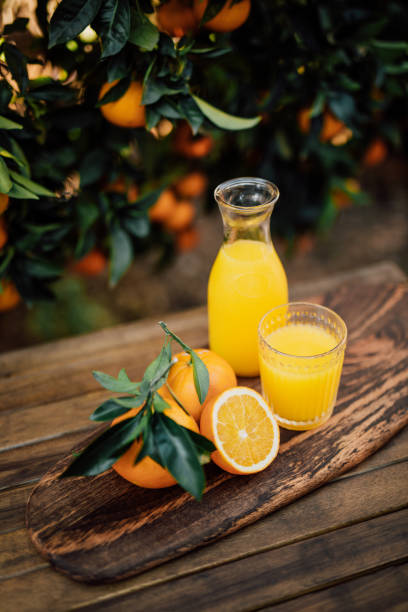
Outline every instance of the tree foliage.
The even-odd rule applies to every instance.
[[[328,227],[337,213],[333,193],[340,189],[356,202],[363,198],[347,181],[356,174],[369,144],[378,137],[389,150],[401,148],[401,132],[406,104],[408,63],[407,14],[403,0],[368,3],[356,0],[278,0],[253,0],[250,16],[244,25],[231,33],[219,34],[206,29],[205,22],[222,9],[225,1],[211,0],[200,25],[179,38],[169,36],[158,24],[151,0],[62,0],[52,15],[47,15],[47,1],[37,0],[36,19],[41,36],[32,34],[27,20],[19,17],[3,28],[0,46],[0,192],[9,195],[10,203],[4,214],[9,239],[0,251],[0,277],[12,280],[26,302],[52,298],[50,287],[72,258],[80,259],[96,246],[109,253],[111,285],[120,279],[138,253],[155,244],[165,250],[171,247],[171,238],[159,225],[150,223],[149,210],[166,186],[198,163],[208,171],[212,183],[241,174],[259,175],[277,181],[283,198],[274,216],[275,229],[287,235],[312,227]],[[132,79],[142,82],[146,127],[128,130],[108,123],[99,108],[124,96]],[[215,144],[209,156],[192,162],[177,150],[177,125],[187,121],[194,135],[211,134]],[[126,195],[108,187],[120,178],[126,186],[137,183],[141,195],[130,203]],[[165,120],[176,126],[170,135],[159,141],[152,134]],[[98,95],[103,83],[118,81],[101,100]]]

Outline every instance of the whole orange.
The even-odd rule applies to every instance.
[[[178,202],[172,214],[165,221],[165,226],[168,230],[176,232],[181,231],[189,227],[192,222],[194,218],[195,213],[195,209],[193,205],[189,200],[183,200]]]
[[[97,249],[94,249],[86,255],[72,266],[73,271],[79,274],[86,276],[94,276],[98,275],[105,269],[107,261],[106,256],[102,252]]]
[[[8,208],[9,202],[9,197],[7,194],[1,193],[0,194],[0,214],[4,213],[7,208]]]
[[[2,288],[3,290],[0,294],[0,311],[5,311],[10,310],[16,306],[20,302],[21,298],[14,284],[10,281],[6,281],[2,280]]]
[[[228,1],[215,17],[206,22],[203,27],[215,32],[230,32],[240,27],[247,19],[249,15],[251,7],[251,0],[243,0],[231,6],[233,0],[228,0]],[[208,0],[194,0],[194,13],[199,21],[202,17],[208,4]]]
[[[187,122],[183,122],[179,124],[175,133],[174,145],[175,151],[187,158],[195,159],[204,157],[209,154],[213,147],[213,138],[209,135],[198,135],[194,136],[190,126],[189,126]]]
[[[101,112],[106,119],[110,122],[121,127],[133,128],[145,126],[145,107],[141,104],[143,92],[143,87],[140,82],[132,81],[125,93],[117,100],[104,105],[100,107]],[[100,90],[99,98],[101,99],[111,88],[115,86],[118,81],[117,80],[110,83],[105,83]]]
[[[185,35],[193,33],[197,27],[198,21],[193,11],[191,0],[170,0],[158,8],[156,13],[158,28],[159,30],[168,34],[173,37],[181,37]]]
[[[167,221],[175,211],[177,204],[177,200],[173,192],[169,189],[165,189],[161,194],[158,199],[153,206],[151,206],[148,213],[151,221],[158,222],[163,222]]]
[[[199,171],[195,171],[189,173],[183,177],[178,180],[175,185],[175,188],[178,194],[183,198],[191,198],[199,196],[204,192],[207,186],[208,181],[206,175]]]
[[[150,457],[146,457],[134,466],[135,459],[142,445],[142,441],[135,441],[129,448],[115,463],[112,468],[121,476],[132,483],[142,487],[151,488],[162,488],[171,486],[178,484],[171,474]],[[164,413],[178,424],[198,433],[198,426],[192,417],[188,415],[168,396],[164,395],[165,400],[171,405],[170,409],[166,409]],[[112,425],[118,422],[136,415],[142,408],[135,408],[113,421]]]
[[[176,247],[179,252],[186,252],[194,249],[197,245],[199,243],[200,237],[198,230],[194,227],[190,227],[177,233],[176,238]]]
[[[190,414],[198,421],[203,408],[216,396],[226,389],[236,386],[237,382],[236,376],[231,366],[222,358],[215,353],[207,349],[195,349],[195,351],[207,367],[209,374],[209,387],[207,395],[203,405],[201,405],[195,388],[193,370],[190,355],[185,352],[181,352],[172,357],[178,361],[171,367],[167,380],[167,383],[177,398]]]
[[[367,149],[363,158],[363,164],[368,167],[375,166],[383,162],[387,155],[387,147],[383,140],[378,138],[371,142]]]

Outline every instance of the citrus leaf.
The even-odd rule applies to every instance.
[[[28,83],[27,64],[27,59],[16,46],[8,43],[4,43],[1,50],[4,52],[8,68],[16,82],[17,82],[22,93],[26,91]]]
[[[142,383],[149,384],[149,390],[154,391],[160,388],[166,380],[171,363],[171,349],[169,340],[167,338],[157,358],[150,363],[146,369],[143,378]]]
[[[101,58],[105,58],[119,53],[125,45],[129,36],[131,22],[130,15],[130,9],[128,0],[104,0],[95,23],[95,28],[101,37],[103,50]]]
[[[126,230],[137,238],[142,238],[146,237],[149,233],[150,229],[150,225],[149,218],[145,215],[141,215],[137,217],[127,217],[123,220],[123,224]]]
[[[129,382],[117,379],[109,375],[99,371],[93,371],[92,373],[95,379],[105,388],[109,390],[114,392],[127,393],[137,393],[139,389],[139,383]]]
[[[217,450],[214,444],[208,439],[200,434],[197,433],[186,428],[184,428],[190,437],[191,437],[194,444],[199,452],[208,453],[213,452]]]
[[[153,51],[159,40],[159,31],[144,14],[132,9],[131,12],[131,23],[129,37],[129,42],[147,51]]]
[[[207,395],[209,387],[209,375],[208,370],[206,366],[199,356],[193,350],[189,353],[191,354],[193,370],[194,383],[200,403],[203,404]]]
[[[0,156],[0,193],[8,193],[10,190],[12,186],[12,180],[11,182],[9,171],[7,166],[3,159]]]
[[[115,398],[115,401],[122,406],[128,408],[128,409],[133,408],[139,407],[139,406],[143,405],[147,398],[147,394],[139,392],[137,395],[131,397]]]
[[[22,129],[23,126],[3,116],[0,116],[0,129],[10,130],[13,129]]]
[[[75,476],[95,476],[109,469],[129,447],[140,434],[140,412],[138,415],[122,421],[109,428],[94,440],[80,453],[60,476],[60,478]]]
[[[56,9],[50,21],[49,36],[49,48],[69,41],[83,31],[95,18],[102,4],[103,0],[62,0]]]
[[[150,423],[152,416],[149,410],[143,417],[144,426],[143,431],[143,445],[135,459],[134,464],[135,465],[141,461],[144,457],[148,456],[155,461],[160,465],[164,467],[156,445],[155,439]]]
[[[190,347],[183,342],[175,333],[171,331],[163,321],[160,321],[159,324],[168,336],[172,337],[182,348],[188,352],[192,352],[191,351]]]
[[[170,408],[170,406],[162,397],[159,393],[155,393],[153,401],[153,405],[156,412],[164,412],[165,410]]]
[[[133,257],[133,249],[131,241],[128,234],[119,227],[115,227],[111,233],[110,249],[111,249],[109,278],[110,286],[115,286],[120,279],[125,273],[131,264]]]
[[[128,382],[132,382],[129,378],[124,368],[122,368],[119,372],[118,376],[118,380]]]
[[[39,198],[38,196],[27,189],[16,183],[14,183],[8,193],[9,196],[16,199],[29,199],[38,200]],[[1,186],[0,189],[1,191]],[[27,226],[28,228],[28,223]]]
[[[243,118],[231,115],[211,105],[207,102],[197,96],[192,95],[192,97],[203,114],[213,123],[218,127],[228,130],[238,130],[249,129],[258,124],[261,120],[261,116],[250,118]]]
[[[131,80],[130,76],[125,76],[116,84],[108,90],[105,94],[95,105],[96,108],[109,103],[117,100],[123,96],[129,88]]]
[[[93,421],[110,421],[119,416],[126,413],[129,409],[121,405],[114,399],[109,399],[102,404],[91,414],[89,418]]]
[[[39,195],[51,197],[55,197],[55,194],[51,191],[28,178],[10,170],[10,175],[14,181],[34,194]]]
[[[156,413],[153,432],[158,453],[164,466],[173,476],[182,487],[198,500],[201,500],[205,484],[205,476],[197,452],[193,443],[185,428],[178,425],[175,421],[168,417],[163,413]]]
[[[164,187],[153,191],[145,195],[140,198],[133,204],[132,208],[134,207],[135,213],[139,209],[148,210],[157,200],[161,194],[164,189]]]

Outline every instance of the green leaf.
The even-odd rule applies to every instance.
[[[214,444],[208,439],[200,434],[186,428],[184,428],[192,440],[197,449],[201,453],[209,453],[213,452],[217,450]]]
[[[122,368],[119,372],[118,376],[118,380],[128,382],[132,382],[129,378],[124,368]]]
[[[144,416],[143,441],[143,445],[134,461],[134,465],[140,462],[144,457],[149,456],[160,465],[164,467],[156,445],[155,438],[150,425],[151,416],[152,416],[149,410]]]
[[[211,105],[197,96],[193,95],[192,97],[203,114],[213,123],[218,127],[228,130],[238,130],[249,129],[258,124],[261,120],[261,116],[250,118],[243,118],[230,115],[219,109]]]
[[[21,186],[16,183],[14,183],[8,193],[10,197],[17,199],[27,199],[38,200],[39,198],[38,196],[25,188]]]
[[[159,393],[155,393],[154,396],[153,401],[153,405],[156,412],[164,412],[165,410],[170,408],[170,406],[162,397]]]
[[[371,43],[374,47],[381,49],[396,51],[408,52],[408,42],[404,41],[398,41],[372,40]]]
[[[203,123],[204,117],[201,111],[197,106],[191,96],[184,96],[179,99],[178,106],[181,112],[190,125],[194,135],[197,134],[199,129]]]
[[[170,343],[167,338],[157,358],[152,361],[145,370],[142,383],[149,384],[150,391],[154,391],[158,389],[165,383],[172,360]]]
[[[109,278],[110,286],[116,285],[117,283],[131,265],[133,258],[133,249],[131,241],[128,234],[119,227],[114,227],[111,233],[110,240],[110,249],[111,253],[110,257]]]
[[[173,88],[168,86],[165,82],[158,79],[153,78],[149,78],[144,84],[142,102],[142,104],[147,105],[152,104],[158,101],[162,96],[167,95],[175,95],[181,93],[186,93],[186,87],[177,87]]]
[[[100,474],[110,468],[129,447],[140,434],[140,426],[141,418],[140,414],[122,421],[107,429],[87,446],[74,460],[60,476],[60,478],[75,476],[92,476]]]
[[[10,130],[15,129],[19,129],[19,130],[23,128],[23,126],[3,116],[0,116],[0,129]]]
[[[62,0],[56,9],[50,21],[49,36],[49,49],[56,45],[64,43],[72,39],[84,30],[95,18],[102,4],[103,0]]]
[[[120,404],[114,399],[109,399],[101,405],[93,412],[89,418],[94,421],[100,422],[113,420],[113,419],[126,413],[129,409],[125,407]]]
[[[154,433],[157,450],[159,454],[163,465],[173,476],[182,487],[198,500],[201,500],[205,485],[205,476],[195,447],[186,429],[181,427],[163,413],[155,413],[154,418]]]
[[[14,181],[34,194],[39,195],[51,197],[55,197],[55,194],[51,191],[28,178],[10,170],[10,175]]]
[[[129,382],[117,379],[109,375],[99,371],[93,371],[93,375],[96,380],[105,388],[109,390],[114,392],[136,394],[139,390],[139,383]]]
[[[141,392],[136,395],[131,397],[115,398],[115,401],[122,406],[128,409],[135,408],[141,406],[145,402],[147,398],[147,394]]]
[[[4,53],[8,67],[13,77],[18,84],[21,92],[23,93],[26,91],[28,83],[27,66],[27,59],[16,46],[8,43],[4,43],[2,49]]]
[[[107,151],[101,147],[97,149],[94,149],[87,152],[81,162],[79,167],[80,179],[80,184],[81,188],[91,185],[101,179],[107,168],[109,161],[109,157]]]
[[[138,199],[132,206],[136,212],[142,210],[147,211],[157,201],[165,187],[162,188],[152,191]]]
[[[131,10],[131,24],[129,36],[129,42],[147,51],[152,51],[156,46],[159,40],[159,33],[157,29],[144,14],[132,9]]]
[[[160,321],[159,324],[168,336],[172,337],[183,349],[189,353],[191,353],[192,349],[181,340],[175,333],[171,331],[163,321]]]
[[[389,65],[385,67],[385,72],[388,74],[395,75],[402,74],[408,72],[408,61],[405,61],[398,65]]]
[[[38,259],[26,259],[24,262],[24,272],[27,274],[36,278],[43,278],[45,279],[57,277],[61,275],[63,271],[62,267],[50,261]]]
[[[131,25],[129,0],[104,0],[95,23],[95,28],[101,37],[103,50],[101,58],[105,58],[119,53],[125,45],[128,39]]]
[[[137,217],[126,217],[123,221],[123,225],[125,229],[137,238],[142,238],[147,237],[150,231],[150,223],[149,218],[145,215],[140,215]]]
[[[111,57],[108,62],[107,71],[107,81],[110,83],[115,80],[119,80],[125,77],[130,75],[132,69],[129,56],[125,47],[121,52]]]
[[[193,374],[195,387],[200,403],[203,404],[207,395],[209,387],[209,375],[208,370],[204,363],[198,355],[193,351],[191,351],[192,364],[193,370]]]
[[[7,166],[4,160],[0,157],[0,193],[8,193],[10,190],[12,186],[12,180],[11,182],[9,171]]]
[[[96,108],[108,103],[116,101],[124,95],[130,86],[131,80],[130,76],[127,76],[122,79],[116,84],[108,90],[105,94],[95,105]]]

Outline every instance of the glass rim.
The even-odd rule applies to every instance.
[[[325,306],[319,304],[308,302],[294,301],[279,305],[271,309],[262,316],[258,326],[258,335],[260,340],[265,343],[268,348],[276,354],[286,357],[309,360],[317,359],[323,357],[328,356],[337,352],[346,344],[348,332],[345,321],[333,310]],[[292,353],[286,353],[271,346],[264,336],[261,331],[261,326],[265,318],[273,312],[286,307],[312,307],[321,310],[333,316],[340,324],[343,333],[341,338],[333,348],[328,351],[311,355],[296,355]]]
[[[272,182],[266,179],[255,177],[241,177],[233,179],[225,181],[217,186],[214,191],[214,197],[216,201],[221,203],[226,206],[239,211],[260,210],[268,208],[276,203],[280,195],[278,187]],[[253,186],[257,185],[265,187],[269,192],[271,198],[261,204],[255,204],[251,206],[240,206],[226,201],[222,194],[226,188],[233,187]]]

